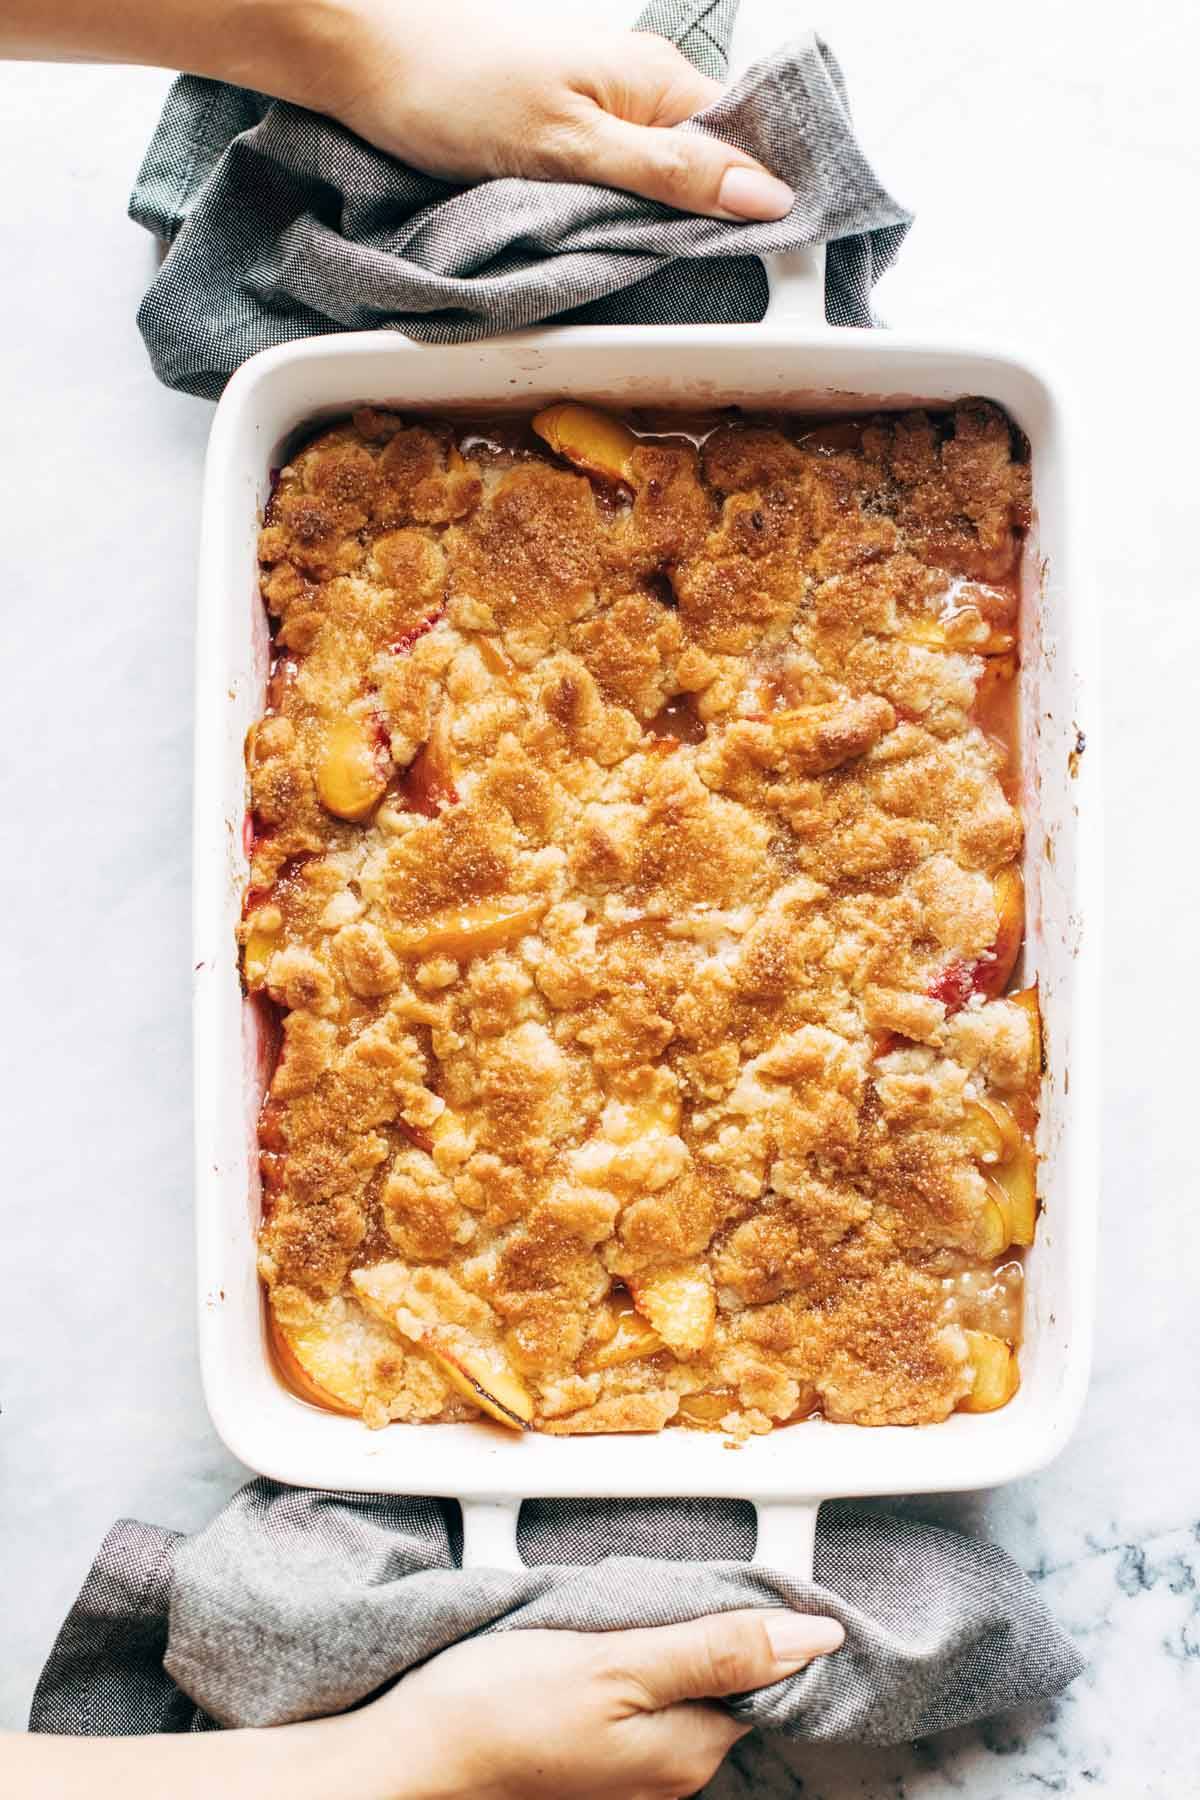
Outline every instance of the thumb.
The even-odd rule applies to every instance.
[[[775,220],[786,216],[796,199],[791,189],[742,152],[707,135],[658,126],[635,124],[598,109],[592,113],[569,172],[573,177],[626,190],[684,211],[727,219]]]
[[[818,1656],[839,1649],[846,1635],[839,1621],[826,1617],[803,1614],[782,1607],[708,1615],[679,1625],[622,1632],[617,1666],[643,1690],[653,1711],[685,1701],[724,1696],[772,1684],[796,1672]]]

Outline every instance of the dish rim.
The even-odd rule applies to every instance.
[[[759,326],[565,327],[446,348],[423,346],[389,333],[355,333],[308,339],[262,352],[233,376],[216,410],[206,463],[201,541],[197,654],[195,869],[195,1070],[200,1349],[206,1399],[217,1431],[232,1452],[260,1472],[293,1484],[377,1491],[449,1494],[493,1506],[530,1495],[620,1496],[688,1493],[790,1503],[861,1494],[975,1489],[1026,1476],[1055,1456],[1076,1424],[1086,1391],[1093,1320],[1099,1099],[1099,978],[1101,866],[1094,609],[1089,606],[1083,507],[1071,406],[1061,387],[1032,358],[968,340],[767,323]],[[228,916],[231,824],[227,771],[228,700],[245,705],[233,651],[235,598],[230,589],[230,546],[256,516],[269,466],[272,387],[283,384],[296,426],[330,413],[331,384],[344,379],[342,413],[359,403],[420,407],[421,371],[451,366],[459,387],[477,380],[476,404],[531,409],[542,392],[627,406],[623,368],[695,362],[697,352],[712,369],[751,359],[760,373],[793,358],[804,361],[806,380],[787,395],[815,397],[831,411],[919,401],[942,405],[947,369],[972,369],[980,378],[956,391],[994,396],[1032,438],[1035,491],[1052,492],[1062,574],[1043,575],[1038,592],[1041,655],[1066,643],[1073,725],[1087,736],[1086,784],[1075,783],[1062,818],[1071,839],[1076,938],[1070,948],[1069,1093],[1058,1093],[1072,1152],[1064,1201],[1071,1250],[1062,1297],[1071,1320],[1057,1375],[995,1415],[958,1415],[937,1426],[871,1428],[818,1421],[752,1441],[731,1457],[718,1433],[660,1433],[668,1458],[639,1437],[492,1439],[502,1429],[479,1425],[394,1425],[377,1434],[283,1394],[305,1417],[267,1425],[230,1363],[227,1288],[232,1220],[247,1222],[245,1193],[229,1204],[229,1104],[219,1091],[221,1050],[229,1055],[228,982],[231,949],[219,937]],[[573,360],[588,369],[613,365],[605,393],[591,380],[543,389],[535,378]],[[865,1469],[833,1452],[828,1434],[867,1434],[878,1449]],[[313,1433],[313,1421],[358,1433],[357,1451]],[[1034,432],[1005,390],[1021,389],[1042,412]],[[384,368],[395,371],[395,387],[361,379]],[[945,1453],[925,1454],[930,1432],[946,1442]],[[437,1439],[472,1433],[471,1450]],[[745,397],[748,411],[766,404],[761,393]],[[1045,542],[1040,517],[1030,550]],[[426,401],[426,410],[472,402]],[[727,375],[715,383],[724,393],[737,384]],[[1041,717],[1035,721],[1038,748],[1046,735]]]

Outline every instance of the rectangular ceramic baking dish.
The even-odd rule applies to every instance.
[[[758,1560],[809,1576],[816,1508],[823,1498],[985,1488],[1030,1473],[1054,1457],[1074,1426],[1085,1392],[1091,1332],[1098,1172],[1098,967],[1101,876],[1092,607],[1073,421],[1057,383],[1027,360],[990,346],[824,326],[819,259],[791,259],[763,325],[738,327],[582,327],[542,330],[455,348],[424,348],[390,332],[329,336],[271,350],[249,361],[232,379],[216,412],[206,466],[199,594],[195,796],[195,1075],[200,1345],[206,1398],[218,1434],[244,1463],[284,1482],[325,1488],[454,1496],[463,1503],[466,1559],[517,1566],[516,1513],[521,1497],[700,1496],[748,1498],[759,1508]],[[259,1198],[254,1132],[268,1065],[257,1010],[242,997],[234,938],[246,875],[244,734],[263,708],[269,632],[257,586],[256,537],[271,477],[298,428],[365,404],[420,410],[534,408],[564,396],[602,406],[739,406],[827,413],[949,404],[966,395],[988,396],[1007,410],[1031,441],[1035,512],[1024,575],[1021,731],[1028,909],[1025,979],[1039,981],[1048,1059],[1040,1131],[1042,1216],[1028,1261],[1021,1390],[1005,1409],[921,1428],[867,1428],[815,1420],[727,1450],[720,1434],[685,1432],[578,1439],[514,1434],[481,1424],[395,1425],[378,1432],[300,1401],[278,1378],[268,1351],[254,1254]]]

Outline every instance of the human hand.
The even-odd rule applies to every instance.
[[[335,116],[371,143],[431,174],[458,181],[504,176],[589,181],[624,189],[687,211],[725,218],[776,219],[786,214],[795,199],[790,189],[748,156],[714,139],[669,128],[711,104],[722,91],[720,84],[701,74],[666,39],[646,33],[522,19],[517,9],[486,0],[442,0],[420,6],[400,0],[328,0],[306,13],[307,43],[269,89]]]
[[[707,1700],[775,1683],[840,1646],[845,1635],[838,1621],[775,1608],[709,1616],[674,1626],[616,1632],[584,1633],[538,1630],[478,1638],[453,1647],[405,1678],[376,1703],[337,1722],[356,1773],[342,1791],[370,1800],[613,1800],[675,1800],[704,1786],[733,1744],[751,1728]]]
[[[594,182],[630,191],[690,212],[718,217],[763,220],[783,217],[793,205],[793,193],[752,158],[710,137],[670,129],[713,102],[723,89],[699,73],[673,45],[653,34],[545,20],[494,0],[154,0],[109,0],[101,7],[92,0],[7,0],[0,10],[0,56],[63,57],[156,64],[234,82],[330,114],[376,146],[431,174],[461,182],[505,175]]]
[[[731,1746],[750,1729],[708,1700],[776,1683],[840,1646],[845,1636],[837,1620],[772,1608],[738,1611],[659,1628],[593,1633],[535,1630],[471,1639],[436,1656],[373,1703],[352,1713],[272,1728],[108,1738],[0,1734],[0,1768],[10,1800],[156,1800],[210,1800],[214,1793],[242,1800],[536,1800],[676,1800],[705,1786]]]

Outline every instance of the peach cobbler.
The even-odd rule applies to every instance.
[[[786,418],[613,416],[564,402],[528,420],[442,421],[366,409],[306,442],[279,475],[260,538],[263,593],[275,631],[267,710],[248,738],[252,864],[241,935],[245,985],[279,1008],[281,1044],[260,1123],[263,1212],[259,1259],[280,1370],[305,1398],[378,1424],[478,1417],[558,1435],[708,1427],[738,1439],[813,1415],[865,1424],[921,1423],[1004,1405],[1016,1388],[1022,1260],[1036,1223],[1035,1111],[1041,1053],[1036,990],[1012,991],[1024,927],[1011,702],[1017,659],[1018,569],[1030,498],[1026,448],[1001,411],[974,400],[952,410],[825,423]]]

